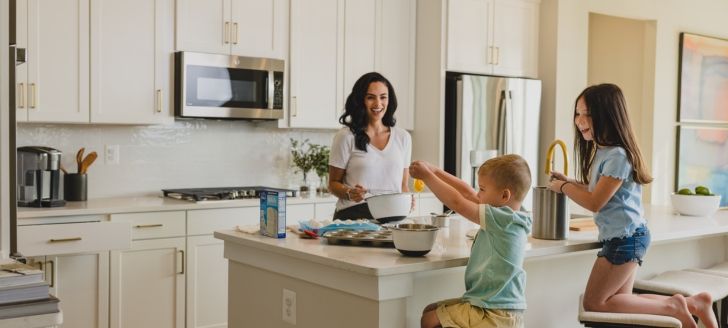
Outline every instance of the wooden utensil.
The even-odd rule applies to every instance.
[[[79,149],[76,155],[77,169],[77,171],[80,175],[81,171],[81,166],[85,149],[84,147],[83,147]]]
[[[59,167],[61,171],[65,174],[68,174],[67,170],[66,170],[62,164],[60,164]]]
[[[84,174],[86,173],[88,168],[97,158],[97,153],[94,151],[92,151],[84,158],[81,164],[81,167],[79,171],[80,174]]]

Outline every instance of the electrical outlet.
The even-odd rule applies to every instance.
[[[294,325],[296,325],[296,293],[293,291],[287,289],[283,289],[282,298],[282,320],[287,323]]]
[[[105,164],[112,165],[120,164],[119,163],[120,152],[119,149],[119,145],[106,145],[105,148],[104,154]]]

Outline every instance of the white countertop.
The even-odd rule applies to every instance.
[[[211,209],[216,208],[249,207],[260,206],[257,198],[251,199],[208,201],[197,202],[173,199],[161,196],[121,197],[94,199],[86,201],[67,202],[64,207],[44,208],[18,207],[18,219],[61,216],[90,215],[103,214],[184,210]],[[332,196],[328,197],[305,198],[295,197],[287,197],[287,204],[330,203],[336,202],[337,198]]]
[[[314,240],[302,239],[290,234],[284,239],[275,239],[255,234],[250,234],[229,230],[215,232],[215,237],[242,246],[266,252],[272,252],[350,271],[377,276],[426,271],[467,265],[472,242],[465,234],[472,229],[477,229],[477,225],[459,217],[453,217],[450,226],[440,230],[432,251],[423,257],[404,257],[395,249],[387,248],[328,245],[324,239]],[[673,213],[670,207],[649,206],[644,210],[652,236],[653,243],[664,243],[682,240],[728,234],[728,211],[723,210],[710,217],[697,217],[681,216]],[[544,240],[529,238],[526,254],[526,260],[539,257],[565,254],[599,248],[596,231],[575,232],[571,231],[567,240]]]

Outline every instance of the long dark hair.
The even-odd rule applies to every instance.
[[[585,102],[592,121],[592,127],[593,142],[584,139],[575,123],[575,146],[574,153],[579,165],[581,181],[588,183],[590,170],[593,163],[597,145],[602,146],[617,146],[625,149],[627,158],[632,165],[632,179],[639,184],[647,184],[653,180],[646,168],[640,150],[636,141],[626,109],[626,103],[622,91],[616,84],[600,84],[588,87],[576,98],[574,116],[576,118],[576,104],[581,98]]]
[[[397,100],[393,86],[384,76],[376,72],[371,72],[363,75],[355,82],[351,92],[347,98],[345,106],[345,111],[339,119],[340,123],[348,127],[355,136],[355,145],[357,149],[366,152],[366,145],[371,141],[365,130],[368,124],[367,115],[367,111],[364,101],[370,84],[374,82],[382,82],[388,87],[388,103],[385,114],[382,119],[383,124],[388,127],[393,127],[397,123],[394,114],[397,108]]]

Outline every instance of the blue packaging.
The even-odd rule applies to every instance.
[[[286,191],[264,190],[259,190],[260,202],[260,233],[263,235],[274,238],[286,238]]]

